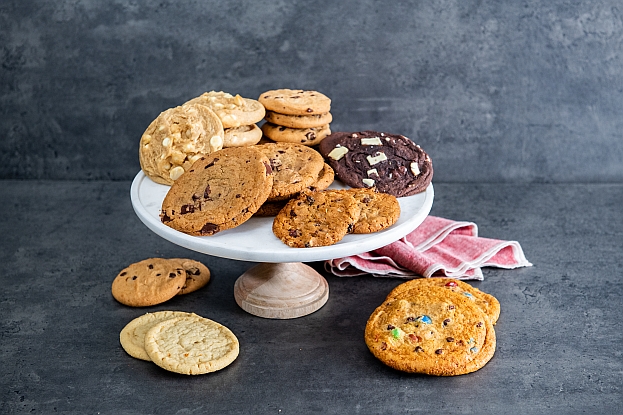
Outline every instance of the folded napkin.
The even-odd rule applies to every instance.
[[[370,252],[326,261],[325,266],[326,270],[338,276],[355,276],[369,273],[379,277],[397,277],[401,278],[430,277],[434,274],[464,280],[483,280],[481,268],[487,266],[509,269],[533,265],[525,257],[520,244],[515,241],[507,241],[478,237],[478,229],[476,223],[455,221],[429,215],[418,228],[396,242]]]

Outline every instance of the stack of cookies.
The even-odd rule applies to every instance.
[[[233,147],[253,145],[261,139],[262,133],[259,127],[255,124],[263,119],[266,110],[258,101],[223,92],[210,91],[188,101],[182,105],[162,112],[147,128],[140,140],[139,153],[141,168],[147,176],[157,183],[171,185],[201,157],[227,147]]]
[[[461,281],[445,278],[414,279],[398,286],[387,297],[384,302],[370,316],[365,329],[365,342],[374,356],[387,365],[395,369],[407,372],[441,376],[451,376],[471,373],[481,368],[493,357],[496,346],[496,336],[493,326],[500,315],[500,304],[496,298]]]
[[[182,374],[195,375],[213,372],[224,368],[234,361],[239,353],[239,342],[236,336],[226,327],[216,322],[192,313],[176,311],[160,311],[145,314],[131,321],[120,331],[120,342],[123,348],[130,356],[147,361],[151,361],[166,370]]]
[[[261,94],[258,100],[266,109],[265,118],[267,122],[260,127],[266,137],[276,142],[296,143],[311,146],[317,145],[327,136],[331,133],[330,124],[332,117],[330,112],[331,100],[321,92],[306,90],[279,89],[267,91]]]
[[[210,280],[210,270],[200,262],[189,259],[175,258],[168,259],[162,258],[150,258],[130,265],[121,271],[112,282],[112,296],[122,304],[134,307],[142,307],[156,305],[169,300],[177,295],[187,294],[205,286]]]
[[[264,118],[265,112],[264,106],[256,100],[241,97],[240,95],[234,95],[221,91],[210,91],[190,100],[185,104],[197,104],[205,106],[211,109],[219,118],[222,123],[224,131],[223,147],[236,147],[252,145],[258,143],[262,136],[262,132],[256,124]]]

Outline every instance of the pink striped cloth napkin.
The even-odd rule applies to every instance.
[[[507,241],[478,237],[478,229],[475,223],[448,220],[440,217],[428,216],[420,226],[400,240],[373,251],[351,256],[325,261],[326,270],[338,276],[355,276],[369,273],[378,277],[396,277],[409,279],[419,277],[444,276],[464,280],[483,280],[482,267],[495,267],[509,269],[533,265],[526,259],[519,242]]]

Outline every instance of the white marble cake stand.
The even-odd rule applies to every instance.
[[[371,234],[348,234],[338,243],[330,246],[307,248],[291,248],[278,239],[272,232],[273,217],[253,217],[239,226],[210,236],[191,236],[168,227],[160,221],[159,214],[163,200],[170,186],[155,183],[140,171],[133,181],[131,188],[131,203],[138,217],[149,229],[170,242],[201,253],[225,258],[261,263],[239,276],[234,288],[236,301],[245,311],[261,317],[282,319],[299,317],[312,313],[324,305],[328,298],[328,285],[324,277],[302,262],[320,261],[353,255],[379,248],[400,239],[420,225],[429,213],[433,203],[434,191],[432,184],[422,193],[412,196],[399,198],[401,213],[399,220],[390,228]],[[331,188],[346,188],[342,183],[335,181]]]

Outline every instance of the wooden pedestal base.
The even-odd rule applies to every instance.
[[[239,277],[234,285],[234,294],[236,302],[243,310],[260,317],[276,319],[289,319],[304,316],[312,313],[322,307],[328,299],[329,291],[327,282],[321,275],[312,268],[300,262],[294,263],[262,263],[253,267]]]

